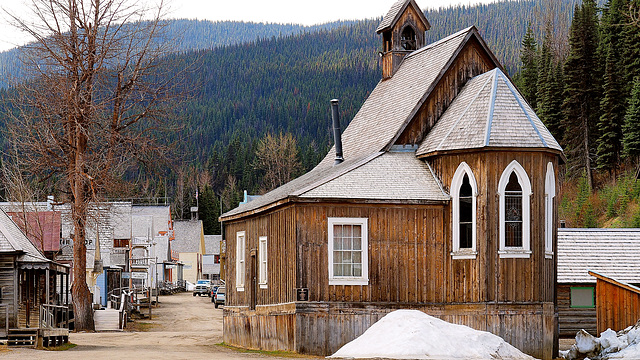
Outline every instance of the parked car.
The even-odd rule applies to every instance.
[[[206,279],[202,279],[197,281],[195,289],[193,293],[193,296],[200,295],[207,295],[210,293],[211,285],[211,280]]]
[[[213,301],[216,309],[220,305],[224,305],[225,301],[225,296],[226,292],[224,286],[220,286],[217,290],[213,297],[211,299],[212,303]]]
[[[217,290],[220,286],[221,285],[213,285],[212,284],[211,289],[209,293],[209,297],[210,297],[214,298],[213,297],[215,294]],[[213,300],[212,301],[213,303]]]

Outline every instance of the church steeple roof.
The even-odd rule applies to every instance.
[[[379,25],[376,31],[378,33],[385,31],[394,27],[397,22],[405,11],[408,6],[412,6],[417,14],[420,20],[427,30],[431,27],[423,12],[414,0],[398,0],[391,8],[388,12],[384,17],[382,21]]]

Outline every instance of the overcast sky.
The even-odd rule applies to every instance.
[[[311,25],[338,20],[349,20],[382,17],[396,0],[243,0],[169,0],[169,18],[187,18],[196,19],[245,21],[279,23],[293,23]],[[0,51],[22,44],[26,39],[7,25],[6,16],[3,11],[0,20]],[[436,8],[453,4],[474,4],[480,2],[488,2],[492,0],[415,0],[422,9]],[[30,0],[0,0],[0,7],[16,14],[28,14],[28,9],[26,5]]]

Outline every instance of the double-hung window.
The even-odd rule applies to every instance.
[[[259,282],[260,288],[267,288],[267,236],[261,236],[259,239],[259,249],[258,253],[259,259]]]
[[[368,218],[328,218],[328,263],[329,285],[368,285]]]
[[[245,263],[246,237],[244,230],[236,233],[236,291],[244,291],[245,279]]]
[[[502,258],[529,258],[531,253],[530,246],[530,211],[531,183],[525,170],[518,162],[514,160],[505,168],[498,185],[499,200],[500,243],[499,256]]]

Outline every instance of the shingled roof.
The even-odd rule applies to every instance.
[[[596,283],[596,278],[589,275],[588,270],[603,274],[627,283],[640,284],[640,248],[640,229],[573,229],[559,228],[558,233],[558,283]]]
[[[400,18],[407,6],[413,6],[427,30],[430,28],[430,24],[424,15],[423,11],[419,7],[414,0],[399,0],[393,4],[391,8],[388,12],[383,18],[376,31],[378,34],[394,26],[395,24]]]
[[[485,148],[546,148],[562,152],[561,147],[508,78],[498,67],[468,81],[461,91],[425,138],[417,151],[418,156],[454,150]]]
[[[372,168],[364,165],[377,159],[375,163],[385,166],[394,162],[418,171],[419,176],[426,176],[420,181],[426,188],[412,195],[411,200],[440,201],[447,201],[449,196],[440,189],[438,181],[425,164],[419,165],[415,157],[415,150],[408,155],[383,155],[391,146],[396,138],[419,109],[462,47],[473,37],[482,41],[475,27],[470,27],[422,48],[406,56],[403,62],[393,77],[380,81],[360,109],[342,135],[344,162],[334,166],[335,148],[331,149],[327,155],[314,169],[298,178],[248,203],[242,205],[222,215],[222,219],[241,214],[257,212],[288,199],[317,197],[328,198],[348,198],[390,200],[407,199],[409,192],[397,193],[392,186],[387,192],[383,186],[373,189],[362,186],[355,187],[352,191],[338,190],[338,184],[348,182],[352,179],[374,181]],[[397,168],[389,173],[390,178],[384,179],[392,184],[402,184],[409,186],[407,178],[401,178],[396,175],[400,172]]]
[[[38,263],[46,263],[50,262],[31,242],[27,237],[2,209],[0,211],[0,254],[5,253],[18,254],[17,261],[21,262]]]

